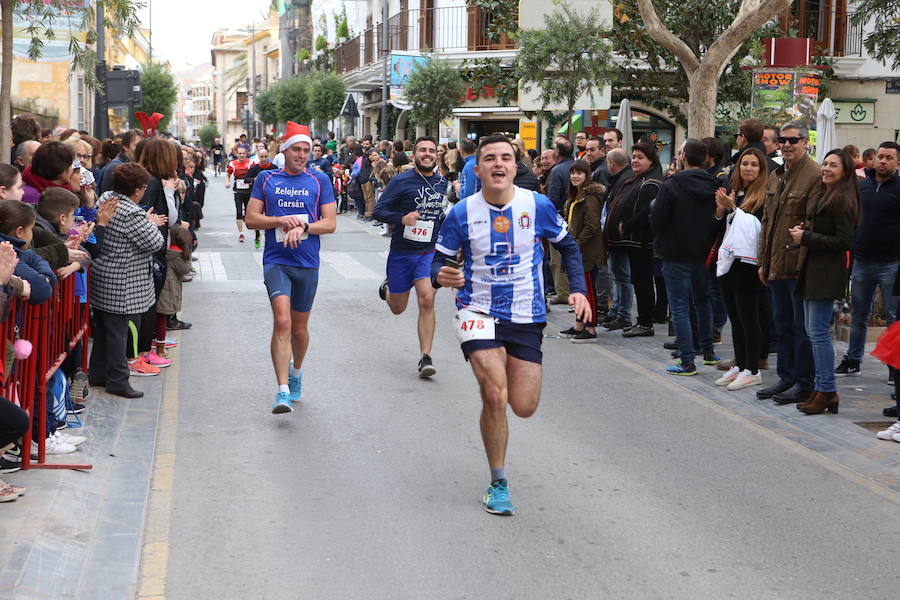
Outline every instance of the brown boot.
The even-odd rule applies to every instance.
[[[155,352],[159,357],[164,358],[168,357],[166,350],[166,341],[155,341]]]
[[[807,414],[820,414],[827,411],[838,414],[839,396],[837,392],[817,392],[813,400],[798,408],[803,412]]]
[[[798,410],[803,410],[804,407],[814,402],[816,398],[821,392],[814,390],[809,397],[805,402],[799,403],[796,406]]]

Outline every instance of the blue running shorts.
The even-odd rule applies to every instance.
[[[292,311],[307,312],[311,310],[317,289],[318,279],[318,269],[278,264],[267,264],[263,266],[264,274],[264,280],[268,293],[270,301],[281,295],[286,295],[290,297]]]
[[[478,350],[504,347],[508,355],[524,361],[542,364],[542,352],[541,348],[545,323],[514,323],[495,318],[495,336],[493,340],[472,340],[461,343],[461,348],[467,361],[472,353]]]
[[[421,279],[430,279],[432,262],[434,257],[434,250],[423,253],[404,253],[390,252],[387,259],[386,270],[389,291],[393,294],[398,294],[407,292],[414,287],[414,281]]]

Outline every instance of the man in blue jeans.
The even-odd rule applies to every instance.
[[[874,170],[866,170],[866,179],[861,182],[859,187],[861,214],[855,235],[854,256],[851,279],[851,327],[848,353],[835,371],[835,375],[858,375],[865,347],[868,321],[876,286],[880,287],[884,308],[883,316],[888,325],[894,323],[898,298],[892,295],[900,258],[900,179],[897,174],[898,158],[898,145],[893,142],[883,142],[877,151]]]
[[[634,299],[634,289],[631,281],[630,264],[627,252],[622,248],[617,248],[611,245],[607,253],[608,267],[614,281],[612,306],[606,318],[600,324],[610,330],[631,328],[631,310]],[[601,229],[605,228],[605,223],[610,205],[621,187],[622,182],[634,176],[629,164],[629,156],[622,148],[613,148],[606,155],[606,165],[608,173],[608,188],[601,216]]]
[[[821,194],[821,168],[807,155],[808,133],[806,126],[798,122],[788,122],[782,127],[779,139],[785,164],[769,174],[767,197],[760,232],[759,275],[763,284],[770,287],[772,294],[773,321],[778,337],[777,371],[780,381],[757,392],[758,399],[772,398],[778,404],[805,402],[812,391],[815,371],[810,341],[806,333],[803,303],[796,293],[798,275],[803,254],[800,247],[791,240],[789,229],[806,220],[809,202]]]
[[[712,349],[712,315],[709,272],[706,262],[717,228],[715,217],[715,192],[718,187],[717,180],[703,168],[707,155],[706,147],[700,140],[688,139],[679,153],[684,169],[671,177],[661,187],[652,208],[650,219],[653,232],[655,253],[662,261],[662,273],[666,283],[669,303],[681,360],[667,369],[668,374],[690,376],[696,375],[694,337],[691,326],[690,309],[692,300],[697,313],[697,330],[699,346],[703,353],[704,364],[714,364],[719,362]]]

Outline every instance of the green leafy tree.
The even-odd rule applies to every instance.
[[[695,0],[668,2],[661,0],[623,0],[616,5],[614,34],[616,51],[622,53],[626,59],[626,68],[619,86],[635,97],[648,94],[686,101],[688,135],[697,139],[714,134],[720,82],[740,84],[744,99],[749,97],[749,87],[738,69],[739,61],[750,53],[748,41],[771,19],[790,6],[792,0],[726,0],[717,4]],[[646,77],[636,71],[642,64],[648,67]]]
[[[215,122],[209,122],[202,126],[198,133],[202,146],[209,149],[214,143],[216,137],[222,137]]]
[[[273,87],[258,93],[255,99],[255,110],[261,121],[265,124],[273,124],[277,122],[277,109],[275,97],[275,93]]]
[[[865,36],[864,43],[866,49],[871,56],[886,65],[890,65],[893,70],[900,70],[900,4],[895,0],[857,0],[853,5],[855,12],[852,18],[852,24],[862,27],[871,21],[874,25],[874,29]]]
[[[584,14],[577,12],[567,4],[562,4],[545,16],[545,28],[540,30],[524,30],[520,32],[516,71],[522,82],[523,91],[537,90],[543,108],[556,104],[566,106],[570,138],[575,135],[571,123],[576,102],[585,90],[590,90],[590,95],[610,81],[611,69],[610,49],[602,33],[604,28],[595,13]]]
[[[104,9],[105,27],[124,37],[131,37],[139,25],[138,11],[144,3],[131,0],[98,0],[88,3],[73,2],[69,0],[0,0],[0,19],[2,26],[0,33],[0,135],[0,147],[9,147],[11,140],[9,125],[11,118],[11,91],[13,56],[13,15],[15,11],[30,24],[24,30],[30,37],[28,52],[29,59],[37,61],[41,58],[46,40],[62,40],[67,44],[71,57],[70,73],[82,72],[87,90],[95,91],[99,86],[96,71],[97,57],[94,47],[97,37],[96,8],[99,4]]]
[[[177,91],[174,76],[163,64],[154,62],[144,66],[141,73],[142,105],[135,110],[143,111],[149,115],[155,112],[165,115],[158,125],[158,130],[164,130],[170,122],[177,97]]]
[[[335,28],[336,38],[339,40],[343,40],[349,38],[351,33],[345,5],[344,7],[343,5],[341,15],[335,15]]]
[[[276,113],[278,122],[293,121],[299,123],[308,124],[311,118],[308,97],[308,79],[300,77],[281,80],[273,89],[275,98]]]
[[[460,105],[464,93],[465,85],[458,71],[448,62],[433,58],[424,63],[417,63],[409,76],[403,89],[406,99],[412,106],[411,113],[416,122],[429,127],[438,128],[441,121],[452,116],[453,109]]]
[[[342,79],[334,73],[326,73],[312,79],[308,92],[309,111],[312,117],[323,126],[330,120],[336,118],[339,114],[346,96],[346,89]]]

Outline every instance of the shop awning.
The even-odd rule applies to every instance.
[[[580,131],[582,128],[582,112],[575,112],[573,120],[574,127],[575,131]],[[566,121],[562,126],[557,132],[557,134],[566,134],[568,131],[569,121]]]

